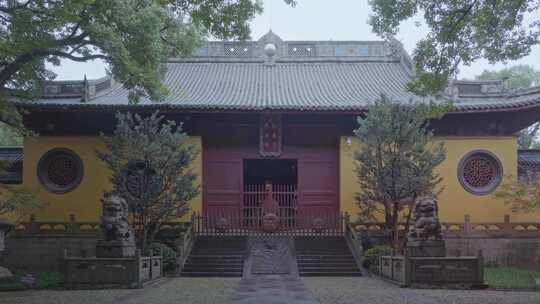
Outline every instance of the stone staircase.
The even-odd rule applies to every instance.
[[[193,248],[179,276],[188,277],[241,277],[243,273],[243,267],[246,256],[246,248],[247,238],[239,236],[237,237],[211,236],[199,236],[196,240]]]
[[[362,274],[358,266],[344,237],[340,236],[333,237],[333,236],[316,237],[310,236],[302,236],[300,237],[295,237],[295,245],[296,259],[298,270],[300,276],[361,276]]]

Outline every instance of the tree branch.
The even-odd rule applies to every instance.
[[[22,66],[36,58],[36,57],[52,55],[70,59],[71,60],[79,62],[83,62],[87,60],[100,59],[107,59],[108,57],[101,55],[94,55],[79,57],[77,57],[67,53],[49,48],[47,49],[36,49],[20,55],[13,61],[5,66],[0,72],[0,90],[4,87],[7,81],[20,70]],[[88,35],[87,33],[83,33],[73,37],[68,37],[64,39],[55,41],[52,45],[52,47],[62,47],[83,42]],[[91,44],[89,42],[85,44]]]
[[[34,2],[31,0],[29,0],[25,3],[14,6],[12,5],[5,7],[7,6],[0,6],[0,12],[8,13],[12,13],[15,10],[26,8],[31,2]]]

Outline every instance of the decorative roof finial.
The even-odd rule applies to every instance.
[[[88,82],[86,73],[84,74],[83,87],[83,93],[82,102],[87,102],[89,99],[89,84]]]
[[[257,41],[262,42],[272,42],[276,44],[278,44],[282,42],[283,40],[271,30],[270,30]]]
[[[267,43],[264,47],[265,54],[269,57],[273,57],[276,53],[277,48],[275,44],[273,43]]]

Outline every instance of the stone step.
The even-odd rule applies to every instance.
[[[239,272],[188,272],[186,273],[182,272],[180,276],[185,277],[239,277],[243,276],[241,271]]]
[[[216,260],[207,260],[209,261],[201,260],[187,260],[185,264],[188,265],[206,265],[219,266],[236,265],[240,265],[244,264],[244,260],[232,260],[228,261]]]
[[[243,265],[246,254],[246,237],[229,237],[199,236],[196,240],[193,248],[181,272],[180,276],[189,277],[241,277],[243,272]]]
[[[354,265],[349,265],[351,266],[343,267],[329,267],[319,266],[311,267],[299,266],[299,271],[304,272],[353,272],[358,271],[358,268]]]
[[[183,268],[183,273],[196,272],[242,272],[243,270],[243,266],[239,266],[233,267],[235,266],[225,267],[213,267],[209,266],[203,267],[199,266],[195,267],[187,265]]]
[[[197,254],[192,254],[188,257],[190,258],[207,259],[218,259],[222,258],[227,259],[243,259],[245,255],[241,254],[223,254],[217,255]]]
[[[297,260],[345,260],[349,260],[353,259],[354,261],[354,257],[351,255],[297,255]]]
[[[223,251],[217,252],[201,251],[199,252],[191,252],[192,255],[197,256],[240,256],[242,257],[246,255],[247,254],[243,251]]]
[[[339,262],[335,263],[335,262],[330,263],[324,262],[325,263],[315,262],[310,262],[306,263],[306,262],[299,263],[299,267],[318,267],[322,266],[327,267],[338,267],[336,268],[343,267],[352,267],[356,268],[357,266],[356,262],[354,261],[349,261],[345,262]]]
[[[362,275],[344,237],[331,237],[325,238],[321,237],[317,238],[297,237],[295,241],[296,259],[300,276],[360,276]]]
[[[300,270],[299,275],[305,277],[355,277],[359,276],[358,277],[362,276],[362,273],[360,271],[350,272],[337,272],[333,273],[329,272],[301,272]]]

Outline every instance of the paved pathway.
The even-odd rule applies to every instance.
[[[260,304],[317,304],[319,303],[314,296],[305,286],[301,279],[294,276],[272,275],[256,275],[241,280],[231,299],[231,304],[251,304],[255,303]]]
[[[267,284],[281,286],[273,290],[275,294],[280,293],[287,293],[292,298],[297,297],[297,302],[280,302],[284,303],[317,303],[314,298],[321,304],[471,304],[535,304],[540,303],[540,292],[514,292],[487,290],[417,290],[398,287],[375,278],[361,277],[353,278],[303,278],[304,285],[313,293],[313,299],[299,291],[285,290],[281,283]],[[89,304],[93,303],[108,304],[214,304],[239,304],[241,299],[237,298],[239,286],[249,286],[240,283],[240,278],[175,278],[141,290],[106,290],[60,291],[49,290],[39,291],[11,292],[0,292],[0,304]],[[299,287],[298,281],[291,279],[288,284]],[[259,299],[249,303],[260,304],[264,303]],[[305,295],[306,299],[302,302],[299,295]],[[273,289],[267,289],[269,293]],[[281,298],[275,297],[276,301]]]
[[[332,278],[304,278],[303,280],[308,289],[312,291],[321,304],[392,304],[396,303],[403,304],[535,304],[540,303],[540,292],[480,290],[451,290],[429,289],[419,289],[401,288],[395,285],[376,278],[362,277],[337,277]]]
[[[290,250],[290,238],[288,237],[262,236],[264,237],[256,237],[251,240],[251,249],[249,261],[251,264],[251,274],[280,274],[282,275],[291,273],[292,263],[292,258]]]

